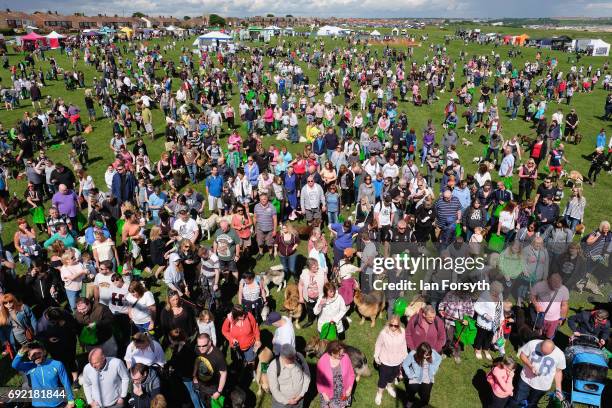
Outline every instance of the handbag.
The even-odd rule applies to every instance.
[[[219,398],[215,399],[211,398],[210,400],[211,404],[211,408],[222,408],[224,407],[225,397],[221,395]]]
[[[337,339],[337,328],[335,322],[328,322],[323,324],[320,335],[320,339],[324,340],[333,341]]]
[[[533,327],[533,331],[537,332],[541,335],[545,320],[545,316],[549,310],[557,295],[560,289],[556,289],[554,293],[546,308],[543,312],[536,312],[534,307],[532,311],[535,314]]]

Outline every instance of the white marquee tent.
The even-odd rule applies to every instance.
[[[49,39],[49,45],[51,49],[55,49],[60,47],[59,40],[62,39],[66,38],[66,37],[62,35],[57,33],[56,31],[52,31],[51,33],[45,36]]]
[[[573,47],[578,51],[585,51],[591,55],[596,56],[608,56],[610,51],[610,44],[600,39],[580,39],[574,40]]]
[[[371,36],[377,37],[381,36],[381,33],[377,30],[375,30],[371,32],[370,35]]]
[[[348,34],[351,31],[349,30],[334,26],[325,25],[325,26],[320,27],[317,32],[317,36],[339,36]]]

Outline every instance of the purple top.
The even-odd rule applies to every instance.
[[[423,141],[424,145],[433,145],[433,144],[435,140],[435,135],[431,132],[426,132],[425,134],[424,132]]]
[[[55,193],[52,198],[52,203],[58,210],[60,215],[65,215],[71,218],[76,217],[77,211],[77,196],[75,192],[71,190],[67,190],[67,194],[63,194],[60,192]]]

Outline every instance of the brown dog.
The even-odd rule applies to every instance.
[[[269,348],[265,347],[261,350],[258,356],[258,363],[255,376],[255,381],[258,385],[257,394],[258,397],[262,395],[263,392],[268,393],[270,390],[267,374],[263,372],[263,365],[267,365],[273,360],[274,356],[273,352]]]
[[[416,314],[426,305],[425,298],[421,295],[416,295],[410,303],[406,308],[404,315],[409,318]]]
[[[286,311],[288,316],[294,323],[296,328],[299,329],[299,320],[302,314],[303,306],[299,301],[299,293],[298,286],[294,283],[288,283],[285,289],[284,294],[283,311]]]
[[[369,318],[371,321],[371,327],[374,327],[376,319],[384,309],[385,303],[384,293],[380,291],[373,291],[367,294],[362,293],[360,289],[356,289],[354,297],[354,302],[358,311],[362,318],[360,323],[361,325],[365,322],[365,318]]]

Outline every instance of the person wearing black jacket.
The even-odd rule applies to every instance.
[[[133,386],[132,393],[127,405],[131,408],[150,408],[151,402],[155,396],[161,393],[161,380],[156,370],[141,363],[136,363],[129,370]]]
[[[35,305],[32,310],[36,316],[40,317],[43,311],[53,306],[59,306],[58,300],[60,295],[60,291],[63,285],[59,278],[56,274],[49,274],[46,268],[46,264],[39,261],[33,261],[32,265],[25,277],[25,286],[31,300],[31,305]]]
[[[179,328],[172,329],[168,336],[170,342],[171,356],[166,366],[171,374],[171,378],[182,381],[181,387],[177,387],[180,383],[170,385],[174,397],[175,395],[178,401],[183,401],[185,398],[179,398],[180,394],[184,394],[183,385],[186,389],[192,402],[194,407],[200,407],[201,405],[198,393],[195,391],[192,378],[194,363],[196,356],[196,345],[194,341],[188,339],[185,333]]]
[[[44,310],[37,324],[37,339],[44,343],[46,349],[54,360],[61,361],[64,365],[72,374],[73,383],[75,383],[78,377],[78,371],[76,361],[76,353],[78,324],[72,315],[67,311],[57,306],[52,306]]]
[[[430,239],[435,242],[436,240],[434,227],[435,217],[435,211],[432,199],[428,196],[421,205],[415,210],[415,233],[417,242],[422,243],[426,242]]]
[[[59,185],[64,184],[68,189],[73,190],[75,183],[75,178],[74,174],[71,170],[67,168],[61,163],[56,163],[55,168],[52,172],[50,178],[51,181],[57,189]]]
[[[590,335],[598,338],[601,346],[605,346],[610,334],[610,329],[609,312],[604,309],[598,309],[590,311],[589,310],[580,312],[572,316],[568,320],[568,325],[575,337],[582,335]]]
[[[474,232],[475,228],[479,227],[484,228],[487,223],[487,214],[485,208],[483,207],[478,199],[472,201],[471,205],[468,209],[464,211],[461,222],[462,228],[466,236],[466,241],[469,241]]]

